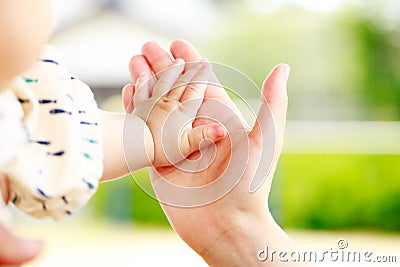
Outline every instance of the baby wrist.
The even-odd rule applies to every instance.
[[[142,119],[135,115],[131,114],[127,114],[124,122],[123,141],[124,152],[126,163],[128,167],[131,172],[141,169],[145,167],[151,166],[154,159],[154,143],[151,131],[147,125]]]

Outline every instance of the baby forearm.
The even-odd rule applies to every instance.
[[[104,167],[102,181],[106,181],[115,179],[142,168],[149,166],[153,160],[154,152],[153,138],[150,131],[145,123],[138,116],[100,111],[102,120],[103,131]]]

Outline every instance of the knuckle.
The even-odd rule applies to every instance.
[[[208,132],[209,134],[209,129],[208,127],[204,127],[201,131],[201,140],[202,140],[206,139],[209,135]]]
[[[160,77],[166,73],[171,73],[169,72],[175,68],[171,67],[167,67],[170,66],[172,62],[170,57],[169,56],[165,54],[166,55],[162,55],[153,63],[154,65],[154,69],[158,69],[159,70],[156,75]]]
[[[194,135],[193,133],[189,133],[188,136],[188,146],[190,149],[191,150],[195,150],[196,146],[195,143],[195,139],[193,135]]]
[[[166,110],[171,110],[171,109],[173,105],[172,100],[167,97],[162,97],[157,104],[161,109]]]
[[[159,87],[164,87],[170,84],[169,83],[168,77],[161,77],[161,79],[159,79],[157,83]]]
[[[182,77],[178,79],[175,84],[174,88],[180,87],[189,83],[188,82],[184,77]]]
[[[171,102],[172,100],[167,97],[168,96],[164,96],[160,99],[160,103],[163,103],[167,104]]]
[[[179,103],[173,99],[168,98],[167,96],[164,96],[158,101],[157,106],[160,108],[167,111],[172,111]]]
[[[196,86],[192,84],[188,84],[190,85],[187,85],[186,90],[188,91],[196,94],[197,93],[201,93],[201,90]]]

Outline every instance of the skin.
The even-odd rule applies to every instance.
[[[0,0],[0,93],[7,89],[9,85],[15,78],[26,70],[37,60],[43,47],[51,35],[51,9],[50,2],[45,0],[20,1]],[[119,114],[100,111],[102,123],[108,127],[103,127],[104,145],[104,173],[101,181],[112,180],[125,175],[132,171],[127,168],[124,155],[122,133],[124,128],[125,114]],[[41,252],[41,244],[36,241],[21,239],[12,234],[0,223],[0,266],[17,266],[36,257]],[[187,129],[181,137],[182,152],[187,156],[197,148],[200,141],[206,138],[213,140],[220,139],[224,134],[215,133],[215,126],[202,126],[195,129]],[[148,123],[145,128],[142,140],[146,147],[149,164],[166,165],[161,153],[153,153],[161,150],[157,147],[158,143],[154,144],[154,140],[158,142],[157,138],[153,140],[153,134],[158,132],[159,123]],[[1,197],[6,204],[9,200],[9,182],[6,176],[0,173],[0,185]],[[163,111],[170,110],[180,104],[180,101],[170,102],[160,101],[157,105],[157,109]],[[149,122],[154,118],[161,120],[160,116],[168,114],[152,113]],[[143,125],[137,125],[138,129],[143,130]],[[137,155],[141,157],[147,157],[147,155]],[[142,161],[140,157],[137,161]],[[145,167],[144,165],[137,168]]]
[[[2,0],[0,2],[0,93],[5,90],[14,77],[21,73],[34,63],[42,48],[49,38],[51,31],[51,9],[49,1],[43,0],[22,1]],[[32,240],[21,239],[14,235],[2,224],[0,224],[0,266],[18,266],[36,257],[40,253],[42,246],[40,242]],[[0,173],[0,187],[2,198],[6,203],[8,199],[8,182],[5,176]]]
[[[0,266],[19,266],[37,257],[40,252],[42,248],[42,244],[38,241],[25,239],[20,238],[14,235],[2,224],[0,224],[0,235],[1,239],[0,246]]]
[[[152,166],[162,167],[171,165],[170,159],[173,164],[180,161],[196,151],[202,141],[208,138],[214,142],[219,140],[225,136],[224,128],[215,123],[208,125],[198,125],[194,129],[190,123],[185,126],[181,122],[189,121],[194,119],[203,101],[206,85],[200,84],[191,84],[192,80],[206,79],[211,70],[209,64],[200,62],[184,73],[185,67],[185,61],[178,59],[166,70],[162,73],[157,81],[153,79],[150,72],[142,72],[136,84],[137,92],[134,97],[134,101],[136,108],[133,114],[141,118],[150,128],[155,145]],[[177,154],[175,160],[166,156],[163,145],[162,138],[163,133],[168,140],[172,140],[177,139],[177,145],[180,150]],[[182,133],[176,138],[173,129],[178,127],[182,127]],[[173,116],[172,125],[168,120],[168,116]]]
[[[205,88],[196,85],[196,91],[193,86],[177,86],[183,83],[189,82],[193,78],[183,73],[185,62],[182,60],[174,64],[171,68],[164,72],[158,81],[150,81],[151,72],[143,72],[135,86],[139,89],[132,102],[136,103],[137,108],[134,114],[147,124],[148,129],[145,133],[144,137],[147,155],[134,153],[135,157],[145,158],[145,162],[142,166],[138,166],[134,169],[129,169],[125,161],[144,161],[141,159],[127,159],[123,149],[132,149],[124,145],[123,134],[124,130],[125,114],[102,112],[103,119],[103,127],[104,147],[104,171],[102,181],[106,181],[115,179],[134,171],[151,165],[160,167],[167,166],[171,164],[164,154],[162,143],[162,132],[166,131],[167,136],[170,132],[166,128],[184,124],[188,117],[194,118],[199,107],[195,105],[185,106],[181,104],[185,101],[197,99],[201,101],[204,97]],[[201,142],[206,139],[211,140],[215,142],[224,137],[226,133],[222,127],[215,123],[206,125],[197,125],[194,127],[190,124],[183,128],[182,132],[177,141],[179,147],[182,154],[180,158],[184,158],[197,151]],[[173,125],[163,126],[167,119],[172,112],[178,116]],[[207,68],[199,67],[192,72],[194,77],[203,75]],[[171,140],[175,137],[170,135],[167,139]],[[147,93],[153,90],[152,97]]]
[[[212,204],[194,209],[182,209],[163,205],[164,210],[177,233],[198,253],[211,265],[220,266],[255,266],[261,264],[255,257],[255,252],[268,244],[273,248],[296,248],[293,243],[274,221],[268,210],[266,199],[269,193],[272,175],[256,194],[248,195],[247,190],[249,181],[253,175],[250,164],[237,187],[222,199]],[[51,33],[51,15],[49,2],[42,0],[23,1],[0,0],[0,92],[5,90],[14,77],[26,70],[36,59]],[[281,151],[285,120],[287,100],[285,86],[289,70],[286,65],[279,65],[270,75],[263,86],[263,95],[275,118],[278,141],[277,148]],[[35,241],[21,239],[11,234],[4,226],[0,224],[0,266],[17,266],[37,256],[41,249],[41,244]],[[144,46],[142,55],[132,59],[131,66],[132,79],[136,81],[141,72],[152,72],[157,73],[171,65],[172,61],[168,54],[153,43],[149,43]],[[197,185],[201,181],[212,181],[219,173],[218,169],[226,165],[226,157],[218,157],[209,171],[196,174],[185,174],[174,168],[159,168],[158,171],[165,177],[178,183]],[[201,60],[199,54],[187,43],[180,41],[172,43],[171,52],[175,58],[181,58],[188,62]],[[260,140],[258,125],[247,134],[251,145],[251,155],[250,162],[256,162],[259,155],[257,145]],[[122,166],[122,158],[116,155],[109,166],[118,166],[106,175],[105,179],[111,179],[127,172],[126,167]],[[205,92],[206,97],[220,100],[228,105],[233,105],[223,91],[216,88],[207,88]],[[218,153],[229,155],[230,145],[225,139],[217,143]],[[111,119],[115,115],[104,114],[106,119],[116,123],[115,132],[120,133],[122,117]],[[7,199],[7,180],[1,174],[0,181],[3,198]],[[134,96],[135,86],[127,86],[123,95]],[[196,120],[193,126],[204,125],[204,121]],[[119,138],[115,141],[121,146]],[[274,163],[276,167],[277,157]]]
[[[294,266],[291,262],[285,264],[278,261],[271,263],[262,262],[257,259],[257,252],[268,245],[270,249],[290,251],[296,249],[296,245],[275,222],[270,213],[267,201],[275,168],[282,149],[288,99],[286,91],[286,85],[290,70],[289,66],[282,64],[274,68],[263,84],[262,92],[263,102],[258,117],[262,117],[269,107],[273,115],[276,129],[276,147],[277,151],[272,170],[264,183],[256,193],[250,195],[248,191],[250,182],[253,177],[261,152],[260,146],[261,132],[258,124],[248,131],[248,138],[250,144],[249,163],[240,181],[235,188],[224,197],[213,203],[196,208],[184,208],[174,207],[161,203],[163,209],[174,229],[187,244],[202,257],[211,266]],[[232,153],[230,141],[225,138],[216,144],[217,148],[217,157],[207,171],[194,173],[182,172],[175,167],[159,168],[150,172],[153,183],[162,175],[165,179],[179,185],[194,186],[204,185],[216,179],[227,164],[229,157],[225,156]],[[133,57],[129,66],[133,82],[137,79],[139,73],[151,71],[157,73],[171,65],[173,58],[157,44],[151,41],[143,46],[142,55]],[[192,46],[184,41],[179,40],[172,43],[170,50],[172,55],[176,58],[182,58],[187,62],[201,60],[200,56]],[[228,105],[234,105],[224,91],[218,87],[208,86],[205,93],[205,98],[217,99]],[[128,106],[129,99],[134,93],[134,87],[123,91],[124,104],[128,111],[134,110],[134,106]],[[195,121],[195,124],[201,124],[205,121]],[[188,159],[198,157],[195,153]],[[261,129],[266,132],[274,129]]]
[[[50,2],[45,0],[20,1],[2,0],[0,2],[0,92],[4,90],[6,86],[13,78],[21,73],[34,63],[43,46],[48,40],[51,34],[51,23],[52,19]]]

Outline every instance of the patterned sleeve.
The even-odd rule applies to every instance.
[[[98,109],[90,88],[67,71],[63,59],[54,48],[46,47],[45,51],[38,61],[21,78],[12,89],[17,97],[24,112],[23,125],[25,132],[25,141],[16,158],[5,170],[10,180],[11,194],[11,200],[19,209],[37,218],[51,217],[56,220],[72,214],[79,208],[86,204],[95,192],[103,170],[102,133]]]
[[[24,129],[21,123],[23,116],[23,112],[20,104],[14,93],[8,90],[0,93],[0,129],[1,133],[0,144],[0,171],[10,162],[15,159],[19,150],[25,139]]]

